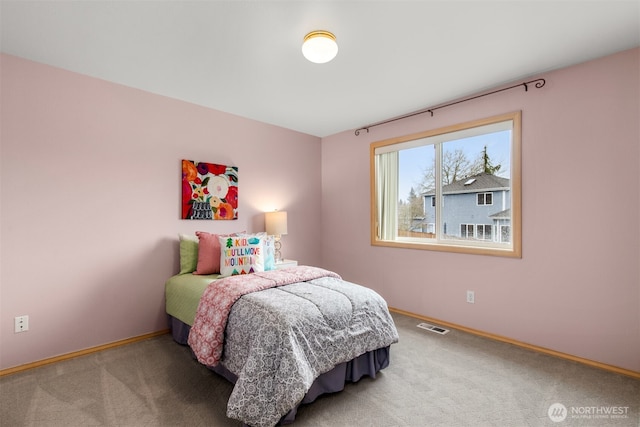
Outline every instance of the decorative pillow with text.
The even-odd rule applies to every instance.
[[[222,276],[229,276],[243,274],[247,274],[264,271],[264,236],[253,234],[246,234],[237,236],[219,237],[219,241],[221,253],[220,260],[220,272]]]

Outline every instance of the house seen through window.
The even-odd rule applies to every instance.
[[[372,244],[379,245],[520,257],[520,237],[520,112],[495,117],[371,144],[372,198]]]

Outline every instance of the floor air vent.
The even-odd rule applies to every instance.
[[[448,333],[450,331],[447,329],[445,329],[441,327],[425,323],[421,323],[416,326],[423,329],[424,329],[443,335]]]

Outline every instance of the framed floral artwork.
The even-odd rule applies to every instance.
[[[181,219],[223,220],[234,220],[238,218],[238,167],[187,160],[182,160],[182,196]]]

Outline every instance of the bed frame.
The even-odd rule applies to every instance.
[[[319,395],[341,391],[347,382],[356,382],[366,375],[375,379],[377,372],[389,366],[390,347],[384,347],[363,354],[347,362],[339,364],[329,371],[318,376],[301,402],[280,420],[279,425],[293,423],[299,406],[313,402]],[[171,329],[173,338],[179,344],[186,345],[190,329],[189,325],[169,315],[169,325]],[[234,384],[238,377],[224,366],[224,361],[216,366],[207,367]]]

